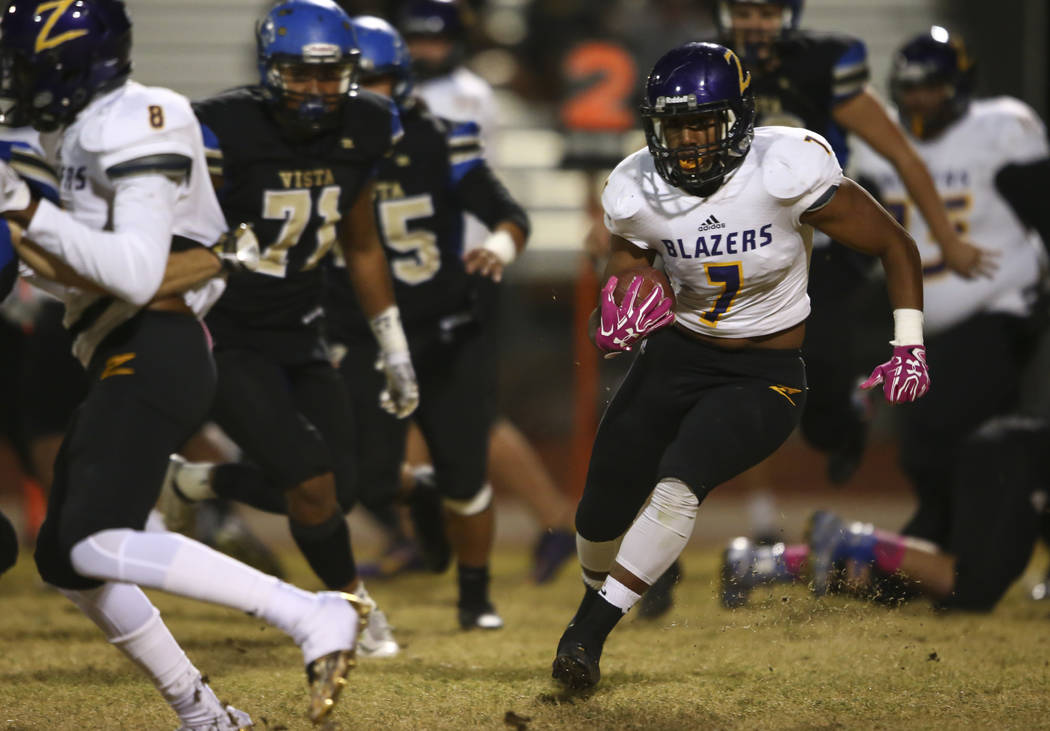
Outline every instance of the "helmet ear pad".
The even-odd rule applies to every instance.
[[[720,45],[708,43],[687,43],[668,52],[655,63],[646,83],[646,97],[640,109],[648,147],[658,173],[668,183],[690,194],[705,197],[714,192],[743,161],[751,146],[756,115],[749,74],[732,51]],[[722,130],[715,140],[702,145],[671,145],[666,135],[667,121],[700,115],[715,115]]]

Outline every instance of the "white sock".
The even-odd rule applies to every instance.
[[[648,504],[626,533],[616,559],[617,563],[636,577],[650,585],[665,572],[686,546],[692,533],[699,505],[699,501],[693,492],[682,482],[676,479],[667,478],[658,483]]]
[[[179,492],[187,499],[194,502],[218,497],[211,486],[212,473],[216,466],[212,463],[206,462],[183,462],[177,468],[174,477],[174,483]]]
[[[641,595],[635,592],[611,576],[607,577],[599,592],[602,597],[608,602],[619,609],[625,614],[640,600]]]
[[[302,619],[316,608],[316,595],[299,589],[237,561],[202,544],[175,533],[146,533],[129,529],[111,529],[96,533],[78,542],[71,551],[72,565],[82,575],[102,580],[131,583],[233,608],[258,617],[291,635],[300,646],[304,638],[298,627]]]
[[[576,538],[576,544],[578,557],[583,573],[583,581],[589,587],[596,590],[600,589],[605,575],[609,572],[620,546],[622,537],[610,541],[596,542],[587,540],[577,533]],[[603,578],[599,579],[590,577],[587,572],[602,574]]]
[[[164,522],[163,515],[155,508],[150,510],[144,527],[144,531],[149,532],[163,532],[168,530]]]
[[[144,671],[185,725],[201,725],[223,714],[223,705],[204,682],[199,671],[194,667],[161,619],[159,613],[139,587],[130,584],[108,583],[98,589],[81,591],[60,590],[100,627],[108,640]]]

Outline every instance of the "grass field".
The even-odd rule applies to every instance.
[[[800,586],[760,592],[752,606],[729,613],[716,604],[716,550],[689,551],[677,608],[663,621],[650,624],[628,616],[612,635],[602,660],[603,678],[597,691],[587,697],[565,696],[549,678],[555,644],[580,595],[575,568],[566,569],[555,584],[539,588],[524,582],[528,562],[524,551],[500,552],[495,563],[494,595],[508,627],[498,633],[464,633],[455,628],[453,580],[419,575],[369,586],[396,626],[405,651],[396,659],[361,662],[329,728],[447,729],[926,728],[1050,728],[1050,603],[1029,602],[1022,581],[989,616],[938,616],[924,603],[893,611],[840,597],[816,602]],[[42,589],[26,556],[0,583],[0,729],[173,729],[177,721],[151,686],[62,596]],[[250,712],[259,729],[304,729],[305,687],[298,649],[281,633],[234,612],[153,593],[173,632],[222,698]],[[292,576],[306,587],[314,585],[304,565],[288,555]]]

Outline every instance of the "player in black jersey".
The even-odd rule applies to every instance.
[[[411,97],[410,59],[400,36],[392,26],[380,18],[364,16],[353,19],[361,54],[361,86],[393,99],[398,105],[406,134],[378,167],[375,208],[420,383],[421,407],[414,417],[422,430],[433,461],[435,483],[442,500],[448,537],[458,561],[460,625],[464,628],[499,629],[503,624],[488,597],[488,566],[493,537],[492,489],[485,482],[489,432],[493,417],[496,365],[490,332],[494,314],[479,305],[526,242],[529,224],[525,212],[512,198],[484,161],[476,123],[456,123],[430,115],[421,101]],[[376,352],[363,317],[341,275],[335,273],[326,306],[333,339],[347,348],[340,369],[353,397],[359,435],[358,452],[362,473],[362,502],[380,506],[393,498],[398,486],[407,425],[374,407],[376,393],[383,387],[373,370]],[[463,255],[463,211],[474,213],[492,232],[483,246]]]
[[[206,318],[215,340],[218,386],[211,417],[241,448],[251,462],[216,465],[174,462],[166,488],[188,499],[219,496],[288,514],[291,534],[313,570],[327,587],[362,595],[344,515],[355,501],[352,420],[346,388],[329,360],[321,331],[322,260],[335,245],[347,262],[349,278],[378,346],[385,388],[377,398],[399,419],[414,411],[419,394],[372,209],[373,171],[403,133],[397,112],[390,100],[351,88],[358,55],[349,16],[330,0],[287,0],[273,7],[257,26],[260,84],[229,91],[194,104],[203,128],[211,172],[228,222],[250,222],[263,250],[256,271],[231,273],[225,293]],[[398,650],[380,613],[376,612],[359,645],[363,654],[389,656]]]

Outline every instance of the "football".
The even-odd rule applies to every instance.
[[[618,282],[613,294],[614,299],[618,306],[622,303],[625,295],[635,277],[641,277],[642,281],[636,301],[640,303],[649,295],[654,287],[658,285],[662,288],[664,296],[669,297],[672,301],[672,310],[675,302],[675,295],[667,277],[663,271],[652,267],[642,266],[626,270],[618,275]]]

